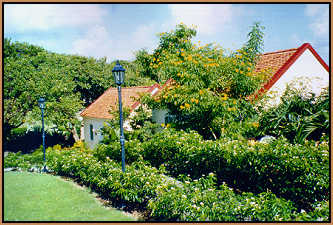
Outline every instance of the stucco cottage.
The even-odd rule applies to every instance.
[[[80,114],[83,119],[83,127],[84,125],[83,134],[84,140],[88,145],[91,149],[95,146],[101,141],[103,137],[101,133],[101,129],[105,124],[108,120],[112,119],[112,115],[110,114],[110,110],[116,109],[118,105],[118,92],[117,88],[111,87],[105,91],[102,95],[91,104]],[[152,95],[156,94],[160,87],[157,83],[156,85],[148,86],[126,87],[122,87],[122,101],[123,107],[128,107],[131,111],[129,112],[134,113],[135,108],[139,107],[139,103],[135,99],[142,93],[149,93]],[[128,121],[124,121],[124,128],[128,130],[129,126]]]

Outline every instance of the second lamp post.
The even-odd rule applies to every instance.
[[[38,104],[41,110],[42,116],[42,140],[43,150],[44,162],[44,166],[42,170],[42,172],[47,172],[46,165],[45,148],[45,139],[44,122],[44,115],[45,103],[45,99],[41,97],[38,101]]]
[[[119,61],[118,60],[115,66],[112,71],[115,81],[115,82],[118,86],[118,95],[119,105],[120,123],[120,139],[122,158],[122,171],[125,172],[125,152],[124,143],[125,141],[123,127],[122,108],[121,90],[121,86],[124,82],[125,70],[119,63]]]

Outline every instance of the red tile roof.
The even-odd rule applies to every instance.
[[[274,75],[276,73],[278,69],[282,67],[286,62],[297,50],[297,48],[292,48],[294,49],[282,50],[273,52],[265,53],[260,56],[258,61],[256,65],[255,72],[258,72],[264,69],[271,69]]]
[[[97,118],[106,119],[111,119],[112,116],[109,111],[116,108],[118,104],[118,92],[117,88],[112,87],[107,90],[96,100],[85,109],[80,115],[83,117]],[[137,98],[142,93],[150,93],[156,88],[160,86],[156,84],[152,86],[123,87],[121,91],[122,93],[122,101],[123,107],[129,107],[132,111],[139,103],[133,98]]]
[[[290,67],[304,52],[306,49],[310,50],[315,57],[324,68],[329,72],[329,67],[318,54],[309,43],[305,43],[297,49],[291,49],[268,53],[262,55],[259,60],[256,67],[256,71],[260,70],[263,68],[273,68],[273,75],[267,83],[254,95],[255,99],[259,95],[269,90],[279,79]]]

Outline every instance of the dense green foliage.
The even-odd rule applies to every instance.
[[[329,152],[328,142],[307,142],[303,145],[295,145],[291,144],[285,139],[281,138],[277,140],[266,143],[260,143],[253,140],[248,141],[244,140],[233,140],[226,138],[215,141],[204,141],[200,135],[192,131],[188,133],[183,131],[177,131],[173,129],[166,129],[161,132],[151,135],[149,139],[141,143],[138,139],[128,140],[125,145],[126,151],[127,162],[131,163],[138,160],[144,160],[157,168],[161,166],[165,167],[169,174],[175,177],[182,174],[189,175],[193,178],[200,178],[203,174],[207,175],[211,172],[217,173],[218,183],[226,182],[230,185],[243,191],[248,191],[259,193],[268,189],[278,195],[291,200],[295,202],[299,208],[304,207],[309,207],[314,202],[320,199],[328,199],[329,185]],[[115,145],[110,145],[100,144],[94,153],[101,159],[108,157],[120,161],[121,157],[119,144]]]
[[[201,178],[192,182],[188,180],[183,183],[183,186],[175,185],[163,185],[157,189],[158,194],[156,198],[152,199],[148,204],[152,209],[152,214],[164,219],[166,214],[169,220],[174,220],[178,219],[186,221],[279,221],[281,220],[286,221],[291,220],[294,216],[293,212],[295,209],[290,202],[278,198],[273,194],[269,192],[264,192],[258,195],[254,195],[250,193],[245,193],[241,195],[236,195],[233,190],[224,184],[220,186],[217,191],[214,187],[214,175],[210,174],[207,178]]]
[[[42,142],[42,133],[41,129],[31,130],[26,129],[28,128],[13,128],[7,136],[8,140],[4,141],[2,146],[5,151],[12,152],[16,152],[20,151],[23,153],[30,153],[41,146]],[[45,140],[47,140],[45,143],[46,147],[52,146],[57,144],[61,144],[63,146],[71,146],[75,142],[73,138],[67,138],[60,133],[56,132],[53,133],[45,132]]]
[[[3,94],[4,106],[4,131],[6,139],[10,139],[8,135],[12,129],[17,128],[25,124],[33,123],[40,120],[40,110],[37,104],[37,100],[43,96],[46,100],[45,121],[49,124],[53,124],[58,133],[63,133],[68,136],[79,132],[80,123],[77,118],[77,113],[96,99],[108,88],[115,85],[112,74],[112,70],[116,62],[107,63],[105,58],[97,59],[73,55],[56,54],[39,47],[25,43],[13,42],[9,39],[4,39],[4,90]],[[137,71],[136,64],[124,61],[119,61],[126,70],[126,75],[125,86],[140,85],[147,85],[153,83],[147,78],[139,77]]]
[[[330,130],[329,113],[329,94],[328,89],[324,90],[319,97],[316,98],[314,94],[306,96],[298,90],[294,88],[288,88],[281,98],[281,103],[262,112],[259,121],[260,125],[257,135],[272,135],[276,137],[283,136],[293,143],[304,143],[305,139],[314,140],[320,140],[323,133],[329,134]]]

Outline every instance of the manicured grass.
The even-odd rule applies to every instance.
[[[72,182],[63,180],[59,177],[46,174],[31,173],[25,172],[4,172],[4,221],[134,221],[134,218],[124,215],[121,211],[113,209],[106,208],[86,189],[75,186]]]

